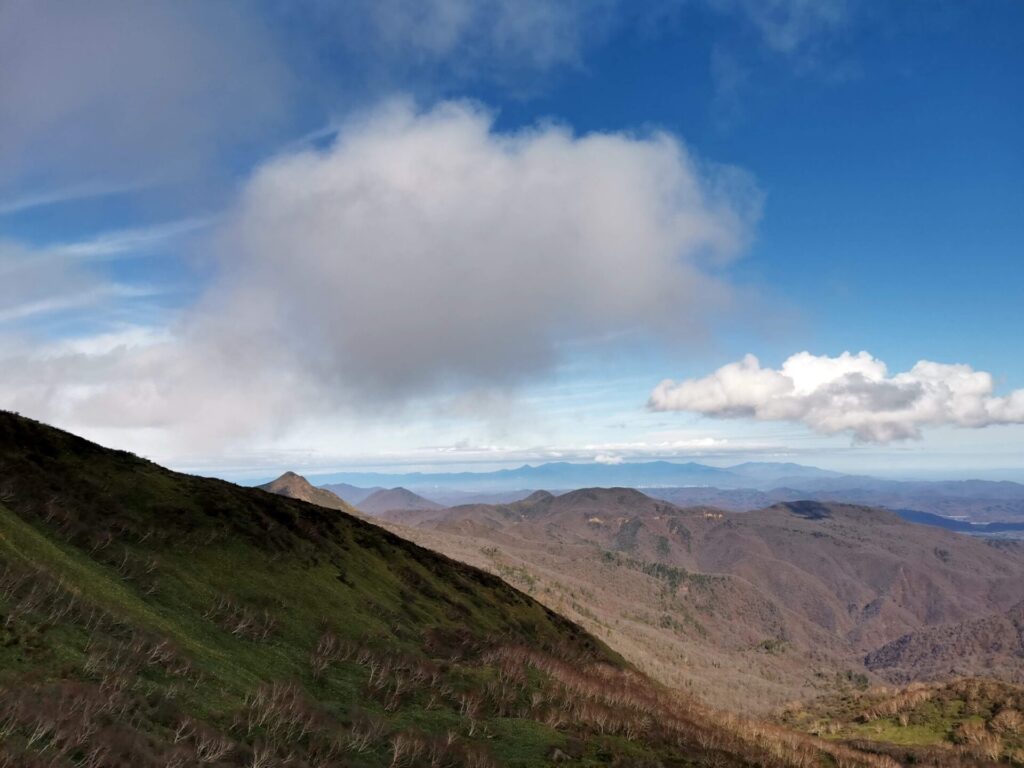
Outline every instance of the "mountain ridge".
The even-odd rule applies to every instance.
[[[458,506],[439,511],[394,513],[383,516],[414,540],[507,577],[592,630],[647,671],[673,686],[700,683],[699,692],[723,706],[773,707],[811,691],[837,674],[873,674],[864,664],[864,656],[910,632],[999,614],[1020,598],[1024,575],[1024,547],[990,542],[904,521],[892,511],[866,506],[804,500],[784,502],[746,513],[731,513],[706,506],[681,508],[633,489],[582,489],[558,496],[543,492],[510,504]],[[678,673],[680,658],[688,659],[686,676]],[[980,658],[964,668],[985,669]],[[743,702],[735,700],[732,690],[744,690]],[[880,667],[874,681],[888,679]]]
[[[329,490],[315,486],[302,476],[292,471],[287,471],[271,482],[256,487],[262,490],[279,495],[304,501],[318,506],[341,511],[351,514],[358,514],[357,509]]]

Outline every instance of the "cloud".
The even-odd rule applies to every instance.
[[[48,246],[48,250],[58,255],[85,260],[95,260],[112,259],[127,255],[142,255],[166,248],[171,243],[177,241],[210,225],[212,220],[204,218],[190,218],[143,227],[105,232],[90,238]]]
[[[137,257],[162,255],[173,246],[177,246],[211,223],[203,219],[185,219],[140,228],[102,232],[82,240],[29,246],[16,241],[0,239],[0,330],[7,326],[37,326],[56,319],[65,319],[71,326],[94,327],[102,324],[103,317],[117,314],[126,307],[171,292],[166,284],[158,288],[127,275],[119,276],[117,266]]]
[[[769,49],[782,54],[793,54],[842,28],[849,21],[850,5],[849,0],[707,0],[711,8],[741,17],[753,26]]]
[[[64,192],[35,195],[35,201],[113,188],[142,179],[146,181],[195,169],[217,151],[263,134],[281,117],[289,76],[276,55],[276,46],[256,14],[243,12],[241,5],[190,0],[154,0],[142,3],[108,0],[80,3],[51,0],[11,0],[0,5],[0,100],[5,114],[0,124],[0,177],[15,190],[61,185]],[[22,207],[34,201],[25,197],[13,207]]]
[[[12,323],[67,310],[93,307],[107,299],[126,294],[127,287],[108,282],[77,264],[74,259],[51,251],[28,248],[16,242],[0,240],[0,324]]]
[[[346,40],[352,44],[354,32],[379,51],[384,49],[414,61],[447,61],[463,71],[482,70],[493,74],[496,66],[518,70],[540,70],[567,64],[578,64],[583,48],[602,38],[613,18],[617,0],[443,0],[416,2],[407,0],[364,0],[356,3],[356,12],[346,5],[343,21]]]
[[[5,115],[0,124],[0,216],[46,204],[174,181],[216,178],[264,151],[267,144],[333,119],[385,93],[411,90],[436,98],[467,82],[490,82],[517,94],[545,87],[545,77],[562,68],[583,68],[586,52],[604,43],[615,33],[665,8],[664,0],[632,6],[619,0],[360,0],[340,4],[323,1],[220,3],[197,0],[95,0],[86,4],[51,0],[10,0],[0,5],[0,99]],[[773,52],[791,53],[842,27],[849,11],[843,0],[702,0],[702,6],[728,15],[755,29]],[[728,82],[736,73],[717,71],[716,78]]]
[[[945,425],[979,428],[991,425],[1024,423],[1024,389],[1016,390],[1004,397],[994,395],[993,375],[964,365],[919,361],[910,371],[889,375],[886,365],[866,352],[829,357],[802,352],[789,357],[778,370],[762,367],[754,355],[724,366],[706,377],[681,381],[664,380],[652,391],[649,406],[656,411],[690,411],[717,418],[751,418],[764,421],[800,422],[823,434],[851,433],[857,441],[882,443],[920,437],[923,427]]]
[[[284,4],[263,0],[246,3],[222,3],[199,0],[95,0],[86,4],[53,0],[12,0],[0,4],[0,102],[0,216],[51,203],[214,175],[226,164],[233,167],[285,134],[349,111],[382,93],[417,87],[434,94],[457,82],[479,80],[531,82],[537,74],[559,66],[578,66],[584,49],[604,39],[618,0],[552,2],[548,0],[356,0],[345,4],[308,0]]]
[[[280,156],[261,167],[246,184],[235,207],[220,217],[211,238],[219,272],[202,298],[186,310],[167,338],[90,351],[21,349],[13,362],[23,374],[5,381],[0,393],[5,404],[68,425],[171,430],[204,445],[347,410],[389,409],[412,400],[494,387],[500,391],[552,370],[571,341],[628,329],[690,339],[703,333],[706,319],[728,302],[729,287],[721,269],[742,250],[756,214],[757,192],[734,170],[702,166],[675,137],[663,133],[578,135],[552,123],[505,134],[494,129],[492,114],[471,103],[451,102],[420,112],[406,102],[391,102],[343,126],[333,146]]]
[[[546,370],[556,360],[560,342],[626,328],[670,327],[682,336],[700,333],[705,314],[727,299],[728,287],[719,277],[719,267],[737,254],[746,241],[754,208],[728,172],[704,171],[678,140],[668,135],[591,134],[577,137],[563,127],[549,124],[513,133],[495,132],[491,113],[473,104],[451,101],[421,113],[406,102],[392,102],[347,125],[331,148],[279,157],[256,172],[222,228],[223,273],[210,298],[221,308],[260,306],[255,322],[260,336],[296,350],[319,379],[376,399],[416,392],[445,382],[506,383]]]

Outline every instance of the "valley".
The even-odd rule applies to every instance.
[[[1024,598],[1024,548],[1019,544],[980,539],[909,523],[884,510],[839,504],[791,503],[741,515],[708,508],[679,508],[629,489],[589,489],[556,496],[542,492],[510,505],[470,505],[441,510],[409,510],[387,513],[380,523],[427,546],[494,572],[587,627],[655,677],[724,707],[764,712],[833,687],[837,678],[891,683],[1000,672],[1004,678],[1024,683],[1024,650],[1010,621],[999,617]],[[919,646],[918,632],[954,633],[962,623],[995,624],[1013,641],[991,644],[983,633],[969,655],[951,650],[893,656],[892,646]]]

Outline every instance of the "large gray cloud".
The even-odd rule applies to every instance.
[[[758,420],[800,422],[823,434],[851,433],[858,441],[883,442],[921,437],[922,427],[945,425],[978,428],[996,424],[1024,424],[1024,390],[1016,390],[1005,396],[996,396],[992,375],[961,364],[945,364],[921,360],[908,371],[890,375],[885,364],[865,352],[829,357],[802,352],[788,358],[779,369],[763,368],[753,354],[724,366],[705,377],[681,381],[663,380],[651,394],[650,407],[662,411],[688,411],[718,418],[750,418]]]
[[[694,337],[730,295],[721,269],[744,246],[757,211],[757,191],[737,171],[704,167],[671,135],[594,134],[579,136],[550,123],[512,133],[497,132],[486,109],[457,101],[419,112],[407,102],[391,102],[345,125],[331,148],[283,154],[254,173],[212,237],[219,273],[206,293],[168,334],[141,338],[116,336],[101,345],[16,350],[15,366],[21,373],[0,383],[2,402],[67,425],[117,426],[129,429],[173,429],[208,442],[350,407],[365,407],[482,386],[505,387],[547,371],[561,360],[565,343],[630,330]],[[32,386],[37,380],[54,383],[44,391]]]
[[[213,295],[221,307],[260,305],[262,335],[302,349],[310,369],[362,394],[400,394],[452,380],[505,382],[530,375],[554,361],[560,341],[632,328],[671,327],[678,336],[697,334],[707,313],[723,301],[729,290],[714,272],[744,245],[756,195],[740,199],[738,187],[720,184],[729,172],[702,172],[682,144],[669,135],[594,134],[578,137],[553,124],[506,135],[494,131],[487,111],[459,101],[419,113],[407,102],[393,102],[346,127],[332,148],[284,156],[265,165],[251,180],[225,224],[221,241],[224,275]]]

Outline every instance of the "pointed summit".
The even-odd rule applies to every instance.
[[[258,486],[261,489],[279,495],[303,501],[323,507],[342,511],[351,514],[358,514],[357,510],[332,492],[312,485],[306,478],[292,471],[287,471],[278,478],[268,483]]]

